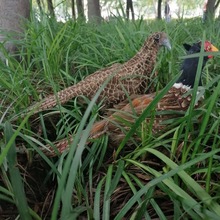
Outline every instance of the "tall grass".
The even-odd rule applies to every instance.
[[[8,67],[2,61],[0,75],[0,122],[1,136],[0,145],[1,149],[0,162],[1,166],[0,179],[0,198],[6,205],[1,202],[5,215],[9,216],[7,207],[16,207],[18,212],[13,215],[19,215],[23,219],[62,219],[76,219],[83,216],[88,219],[120,219],[124,218],[139,219],[143,218],[148,219],[155,218],[166,219],[170,217],[174,219],[219,219],[220,215],[219,196],[219,148],[220,144],[219,123],[219,96],[220,86],[218,73],[220,65],[217,57],[209,61],[204,71],[203,78],[204,89],[201,91],[205,98],[202,106],[195,110],[192,104],[190,109],[181,119],[170,121],[168,130],[156,135],[147,133],[144,124],[144,120],[160,99],[172,85],[178,76],[181,59],[185,54],[182,44],[195,42],[199,40],[209,39],[219,48],[219,35],[218,20],[211,24],[203,25],[199,19],[179,20],[167,24],[162,21],[148,21],[140,20],[133,22],[125,21],[119,18],[103,23],[99,26],[78,22],[59,23],[52,19],[42,17],[41,23],[33,16],[23,39],[20,43],[19,62],[13,57],[8,56]],[[78,82],[88,75],[101,68],[117,62],[121,63],[126,61],[136,53],[148,35],[156,31],[167,31],[173,47],[171,52],[161,51],[158,57],[157,68],[159,74],[155,80],[158,89],[162,89],[158,96],[136,121],[119,146],[112,146],[107,136],[93,141],[88,146],[87,139],[92,125],[99,116],[98,111],[102,105],[85,99],[85,105],[81,105],[77,98],[64,106],[58,106],[46,114],[53,118],[52,122],[41,115],[35,119],[30,120],[29,116],[16,122],[13,119],[21,114],[30,105],[51,93],[55,93],[61,89]],[[74,141],[71,145],[70,150],[54,158],[49,158],[42,152],[40,147],[46,148],[46,144],[70,135],[74,135]],[[140,142],[136,141],[128,151],[126,143],[134,135],[139,135]],[[61,117],[56,120],[56,114],[58,110],[62,111]],[[192,93],[195,102],[198,85]],[[201,68],[201,61],[198,67],[198,75]]]

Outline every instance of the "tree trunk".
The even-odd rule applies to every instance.
[[[37,4],[39,8],[41,14],[42,12],[43,14],[43,10],[41,4],[41,0],[37,0]]]
[[[184,7],[182,3],[182,0],[177,0],[176,3],[178,5],[178,9],[176,13],[178,18],[178,19],[182,19],[183,17]]]
[[[157,14],[157,19],[162,19],[161,12],[161,8],[162,0],[158,0]]]
[[[55,17],[54,9],[53,5],[52,0],[47,0],[48,10],[51,16],[54,17]]]
[[[100,4],[99,0],[89,0],[88,3],[88,17],[89,21],[99,23],[101,22],[101,17]]]
[[[7,50],[11,53],[12,53],[16,51],[16,47],[15,43],[12,39],[19,39],[24,29],[24,18],[29,18],[30,14],[30,5],[29,0],[0,0],[0,15],[1,13],[0,20],[0,42],[6,42],[4,45]],[[0,51],[0,57],[2,58],[5,56],[3,56]],[[9,38],[8,36],[10,36],[10,40]]]
[[[216,10],[220,3],[220,0],[218,0],[215,5],[215,10]]]
[[[204,12],[205,14],[205,18],[208,18],[208,20],[213,20],[215,16],[215,4],[216,0],[208,0],[206,7],[206,11]]]
[[[129,19],[129,13],[130,15],[129,11],[131,10],[132,19],[134,22],[135,19],[133,5],[133,1],[131,0],[127,0],[126,9],[126,14],[128,21]]]
[[[84,21],[85,18],[83,4],[82,0],[76,0],[76,4],[77,8],[78,18],[83,19]]]
[[[72,10],[72,17],[75,21],[76,18],[75,9],[75,0],[71,0]]]

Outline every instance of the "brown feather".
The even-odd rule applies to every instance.
[[[121,108],[118,106],[117,110],[109,110],[109,114],[109,116],[104,119],[100,121],[95,123],[92,128],[90,134],[90,139],[95,139],[100,137],[105,134],[110,134],[110,139],[114,145],[118,145],[122,141],[125,136],[125,133],[131,128],[126,124],[134,124],[136,120],[143,112],[149,105],[155,97],[157,93],[153,93],[151,94],[146,94],[133,99],[132,102],[125,105]],[[152,128],[152,133],[156,133],[166,128],[163,123],[165,120],[177,117],[179,115],[171,114],[162,114],[165,109],[165,111],[174,110],[179,112],[186,111],[190,104],[191,98],[191,94],[187,94],[188,90],[184,88],[178,88],[172,87],[168,92],[158,103],[156,107],[156,113],[153,121]],[[69,141],[64,139],[59,142],[58,141],[55,145],[60,153],[67,149],[69,145]],[[148,125],[152,119],[150,114],[145,120]],[[201,103],[201,100],[196,105],[197,108]],[[119,128],[123,126],[124,132]],[[110,112],[114,111],[112,114]],[[56,155],[51,153],[51,155]]]
[[[124,64],[115,64],[111,66],[104,69],[99,70],[92,74],[88,76],[83,80],[76,84],[58,92],[56,95],[52,95],[30,107],[29,106],[28,112],[33,110],[33,114],[52,108],[58,104],[58,103],[63,104],[67,102],[77,96],[81,95],[85,96],[91,100],[98,90],[108,78],[108,77],[112,76],[110,81],[101,93],[97,102],[104,101],[104,107],[110,107],[126,99],[127,97],[126,93],[123,91],[127,91],[128,95],[135,94],[143,94],[149,83],[152,77],[152,73],[154,69],[156,61],[156,56],[159,50],[160,46],[169,44],[166,34],[162,32],[152,34],[150,37],[149,36],[142,47],[138,53],[132,58]]]

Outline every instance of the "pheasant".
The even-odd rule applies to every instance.
[[[183,62],[181,69],[182,72],[180,77],[167,93],[162,98],[156,105],[156,112],[159,114],[156,114],[152,125],[152,132],[156,133],[164,128],[164,126],[161,122],[167,119],[177,117],[172,114],[160,114],[159,112],[166,110],[185,111],[189,107],[191,99],[191,95],[187,93],[194,86],[195,80],[198,65],[199,57],[195,57],[193,58],[186,58]],[[122,102],[120,110],[119,112],[118,110],[111,114],[106,118],[100,121],[95,123],[92,128],[90,134],[90,139],[94,139],[99,137],[106,133],[110,134],[110,140],[116,143],[120,143],[123,139],[125,135],[121,130],[120,127],[123,127],[128,131],[130,127],[125,127],[127,123],[123,123],[123,121],[129,122],[131,124],[135,123],[134,111],[137,117],[149,106],[149,104],[153,101],[157,94],[158,93],[153,93],[149,94],[141,95],[133,99],[131,103],[124,105]],[[61,153],[68,148],[69,144],[72,140],[72,138],[68,139],[64,139],[55,143],[54,145]],[[200,52],[201,48],[201,41],[192,45],[184,44],[185,49],[188,51],[188,54],[196,53]],[[209,41],[205,41],[204,50],[207,51],[218,51],[218,49],[212,45]],[[213,56],[205,56],[203,59],[203,64],[202,68],[204,67],[208,59]],[[55,156],[54,150],[50,149],[52,151],[45,153],[51,156]],[[151,117],[146,118],[146,123],[150,123]],[[199,100],[195,107],[199,106],[202,100]],[[201,78],[199,84],[201,87]]]
[[[98,98],[98,102],[103,101],[104,107],[110,107],[126,99],[127,95],[136,94],[142,94],[145,90],[150,81],[151,75],[155,66],[157,54],[161,46],[165,46],[170,49],[171,48],[170,43],[167,36],[164,32],[156,32],[149,36],[137,54],[132,58],[123,64],[113,64],[112,66],[99,70],[88,76],[83,80],[76,84],[58,92],[56,95],[52,95],[35,104],[28,109],[28,111],[33,111],[32,114],[47,110],[52,108],[58,104],[63,104],[67,102],[75,97],[80,96],[85,96],[91,100],[98,90],[103,84],[106,80],[110,78],[110,80]]]

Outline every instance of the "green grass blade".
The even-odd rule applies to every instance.
[[[172,177],[173,175],[178,174],[182,172],[186,173],[183,170],[188,168],[195,164],[216,154],[220,151],[220,150],[216,150],[208,153],[204,155],[177,167],[177,165],[173,162],[168,159],[165,155],[153,149],[147,148],[146,149],[148,152],[153,153],[158,156],[159,155],[161,159],[162,159],[166,158],[165,163],[168,161],[174,164],[175,164],[175,168],[163,175],[162,175],[158,172],[152,169],[148,168],[149,171],[159,176],[156,178],[152,180],[145,186],[134,195],[127,203],[118,214],[115,219],[118,220],[122,218],[130,209],[142,195],[146,193],[151,187],[155,186],[163,181],[168,181],[168,178]],[[177,188],[178,186],[169,181],[168,187],[169,186],[175,190],[177,194],[184,196],[184,198],[188,200],[185,202],[190,202],[192,207],[197,210],[200,210],[200,205],[194,200],[185,192],[180,188]],[[201,198],[205,204],[209,205],[210,208],[219,216],[220,216],[219,211],[219,206],[217,203],[213,202],[214,206],[213,207],[210,203],[211,198],[197,183],[195,189],[200,189],[208,199],[207,201],[202,198]],[[138,164],[138,166],[143,166],[143,165],[131,160],[127,159],[126,161],[131,162],[134,164]],[[170,166],[169,162],[168,165]],[[200,198],[200,195],[196,195],[199,196]],[[195,180],[194,183],[196,183]]]
[[[12,135],[8,141],[5,147],[2,151],[0,155],[0,167],[4,161],[4,157],[5,158],[7,154],[14,142],[19,133],[24,126],[27,121],[29,116],[27,116],[22,122],[17,129]]]
[[[32,219],[30,214],[29,209],[24,190],[24,186],[22,180],[19,170],[16,166],[17,166],[16,153],[16,148],[14,140],[13,142],[10,140],[13,140],[13,132],[12,127],[10,123],[6,122],[5,125],[5,130],[6,142],[11,144],[7,156],[9,166],[9,170],[10,178],[13,190],[15,201],[17,207],[20,214],[21,219],[27,220],[31,220]]]
[[[105,220],[110,220],[110,196],[112,195],[109,195],[110,189],[112,182],[112,177],[113,167],[111,164],[108,168],[108,170],[106,176],[106,180],[104,193],[103,206],[102,219]]]
[[[116,158],[128,140],[134,133],[139,125],[140,125],[142,121],[144,121],[147,115],[149,114],[159,101],[169,90],[179,77],[181,75],[179,74],[175,76],[167,85],[155,98],[143,112],[140,116],[136,121],[135,123],[128,132],[118,148],[116,152]]]
[[[119,160],[118,165],[114,178],[112,179],[112,183],[109,189],[109,191],[106,195],[106,199],[110,199],[109,198],[114,191],[117,186],[122,175],[123,170],[124,172],[124,167],[125,165],[123,160]]]
[[[109,81],[114,76],[110,76],[108,80],[105,81],[91,101],[84,115],[79,127],[76,135],[72,144],[71,145],[70,150],[67,157],[63,172],[58,188],[55,200],[54,205],[52,216],[52,219],[57,219],[57,214],[61,196],[63,196],[62,203],[63,201],[62,214],[60,214],[64,217],[68,215],[71,211],[72,207],[71,206],[71,200],[74,183],[76,176],[82,153],[85,147],[92,125],[95,121],[95,117],[92,118],[84,132],[83,131],[85,125],[93,106],[98,98],[100,94],[105,87]],[[67,181],[66,186],[66,190],[65,187],[65,182]],[[73,161],[75,162],[77,163],[73,163]],[[77,158],[76,156],[77,153]],[[69,173],[69,178],[68,176]]]
[[[99,183],[96,189],[95,193],[94,206],[93,211],[94,209],[94,219],[99,220],[101,219],[100,209],[101,205],[101,198],[102,200],[101,194],[103,182],[104,182],[106,178],[104,177]]]
[[[205,135],[204,134],[204,133],[206,129],[210,116],[212,112],[213,107],[216,103],[217,99],[219,95],[220,87],[220,82],[218,82],[218,84],[213,95],[212,94],[212,99],[210,101],[207,105],[208,105],[207,107],[207,111],[204,117],[202,123],[202,127],[201,125],[199,136]],[[193,155],[192,153],[192,158],[194,158],[197,151],[201,142],[201,139],[200,139],[196,142],[195,147],[195,149]]]
[[[220,205],[213,201],[212,197],[194,180],[184,171],[181,169],[178,173],[178,174],[186,184],[199,199],[211,210],[215,212],[219,217],[220,215]],[[170,168],[174,170],[178,168],[177,164],[176,164],[168,158],[163,154],[153,149],[148,149],[148,151],[154,154],[166,163]],[[187,166],[190,162],[190,164],[197,163],[206,159],[207,158],[212,157],[213,155],[217,154],[220,150],[218,149],[219,150],[214,150],[208,153],[209,155],[209,157],[205,154],[205,155],[200,156],[181,166],[178,167]]]

